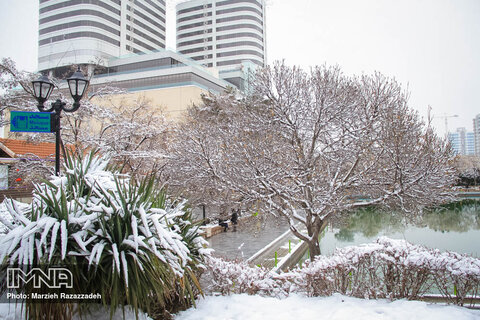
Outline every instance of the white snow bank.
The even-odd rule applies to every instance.
[[[81,318],[77,315],[72,318],[75,320],[137,320],[135,316],[135,312],[129,308],[124,309],[125,317],[121,309],[117,309],[117,310],[110,319],[110,309],[99,308],[98,310],[94,310],[89,313]],[[25,306],[20,305],[22,304],[15,305],[15,303],[0,303],[0,320],[16,320],[25,318]],[[143,313],[139,312],[138,320],[153,320]]]
[[[292,295],[285,299],[270,298],[243,294],[228,296],[208,296],[198,302],[196,309],[192,308],[175,316],[174,320],[214,320],[218,319],[241,320],[271,320],[289,320],[293,319],[304,320],[314,319],[319,320],[323,319],[336,320],[344,319],[349,320],[353,319],[358,320],[402,320],[406,319],[465,320],[480,319],[480,310],[472,310],[455,306],[449,306],[430,304],[424,302],[401,300],[391,302],[387,300],[366,300],[344,296],[339,294],[324,298],[319,297],[307,298],[296,295]]]

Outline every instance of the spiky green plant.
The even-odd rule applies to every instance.
[[[118,307],[131,306],[137,314],[141,310],[173,309],[172,303],[185,307],[194,303],[194,298],[200,291],[197,275],[207,251],[203,249],[204,242],[191,222],[191,215],[184,202],[175,203],[169,200],[164,190],[158,189],[155,176],[149,176],[137,183],[108,166],[108,160],[95,156],[92,151],[86,158],[67,156],[65,174],[35,187],[34,198],[30,212],[25,215],[11,201],[7,206],[15,223],[6,223],[11,231],[0,241],[0,258],[3,263],[34,266],[57,266],[68,265],[73,274],[75,291],[79,293],[102,293],[102,305],[109,306],[111,316]],[[27,303],[27,313],[32,318],[54,318],[62,312],[62,318],[69,316],[64,307],[54,312],[54,305]],[[73,306],[69,306],[70,315]]]

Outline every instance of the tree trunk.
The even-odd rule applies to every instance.
[[[319,243],[318,239],[313,239],[312,241],[308,242],[308,246],[310,259],[312,262],[315,258],[315,257],[321,254]]]
[[[313,261],[315,257],[321,254],[320,245],[320,238],[319,234],[326,228],[327,224],[327,222],[323,220],[316,220],[314,225],[313,225],[308,229],[309,231],[309,236],[312,237],[312,240],[308,242],[310,260]],[[313,238],[312,234],[314,234]]]

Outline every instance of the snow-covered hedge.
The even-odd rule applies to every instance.
[[[215,257],[210,257],[208,260],[208,266],[212,276],[212,284],[211,289],[224,295],[227,295],[237,293],[260,294],[266,296],[275,295],[277,282],[272,278],[268,269],[261,267],[250,267],[247,262],[238,260],[234,261],[228,261]]]
[[[478,296],[480,285],[480,259],[451,252],[444,252],[411,244],[403,240],[395,240],[383,237],[374,243],[337,249],[333,256],[318,256],[313,262],[307,261],[303,266],[281,274],[269,273],[264,269],[249,266],[245,263],[230,262],[215,258],[209,259],[209,267],[213,271],[213,290],[224,294],[237,293],[259,294],[266,296],[284,297],[292,293],[299,293],[309,296],[327,296],[337,293],[364,298],[416,299],[427,293],[438,292],[452,303],[463,305],[467,296]]]
[[[83,293],[102,293],[102,302],[112,308],[129,304],[137,311],[141,309],[146,310],[157,303],[162,308],[172,301],[189,305],[198,290],[196,276],[208,252],[204,247],[205,242],[197,232],[197,227],[192,225],[189,211],[185,209],[185,202],[170,202],[162,189],[157,191],[154,176],[137,183],[107,168],[109,159],[95,157],[93,153],[83,159],[68,158],[65,173],[62,177],[54,177],[48,182],[35,186],[33,201],[28,211],[7,199],[5,204],[11,219],[0,218],[1,222],[8,228],[8,233],[0,238],[0,260],[3,264],[30,266],[66,265],[73,269],[74,279],[79,279],[74,288]]]

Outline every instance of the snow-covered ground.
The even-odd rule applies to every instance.
[[[138,319],[135,317],[135,313],[130,309],[125,309],[125,318],[124,318],[122,310],[118,310],[110,318],[110,313],[108,309],[103,309],[98,310],[91,310],[90,314],[80,318],[78,315],[74,315],[73,320],[153,320],[145,314],[139,314]],[[25,311],[24,307],[20,304],[16,305],[15,303],[0,303],[0,320],[18,320],[25,319]]]
[[[269,298],[258,296],[251,296],[243,294],[227,296],[208,296],[197,301],[197,308],[192,308],[175,315],[174,320],[303,320],[416,320],[427,320],[431,319],[438,320],[469,320],[480,319],[480,310],[473,310],[456,306],[449,306],[437,304],[433,304],[417,301],[398,300],[393,302],[386,300],[367,300],[349,297],[336,294],[330,297],[322,297],[308,298],[297,295],[292,295],[284,299]],[[0,303],[0,320],[15,320],[24,318],[21,305]],[[108,310],[100,310],[82,318],[84,320],[109,320],[110,318]],[[134,313],[126,309],[125,320],[136,320]],[[123,319],[122,312],[117,312],[112,319],[117,320]],[[140,314],[138,320],[152,320],[145,314]]]
[[[336,320],[381,320],[412,320],[417,319],[454,320],[467,320],[480,319],[480,310],[472,310],[456,306],[447,306],[415,301],[399,300],[391,302],[387,300],[366,300],[344,296],[337,294],[331,297],[304,298],[298,295],[292,295],[285,299],[268,298],[257,296],[250,296],[243,294],[228,296],[209,296],[199,301],[196,309],[192,308],[177,315],[174,320],[247,320],[293,320],[319,320],[323,319]]]

